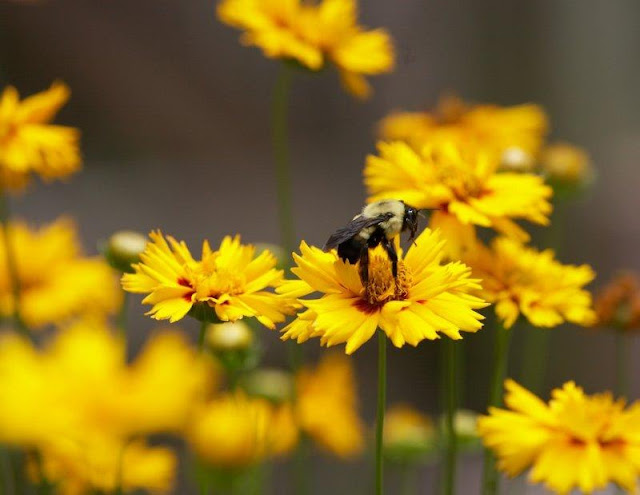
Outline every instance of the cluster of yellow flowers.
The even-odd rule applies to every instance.
[[[398,234],[407,229],[406,218],[383,217],[387,231],[359,229],[365,257],[354,263],[334,249],[321,249],[301,241],[291,269],[270,250],[242,243],[240,236],[225,236],[214,249],[206,239],[196,258],[185,243],[155,230],[146,237],[123,231],[105,245],[104,259],[84,256],[73,221],[63,218],[39,229],[9,218],[5,194],[24,189],[34,174],[45,180],[65,178],[80,169],[79,131],[49,123],[71,95],[68,87],[55,82],[50,89],[21,101],[14,87],[5,88],[0,99],[0,315],[23,335],[0,334],[0,444],[25,453],[26,461],[20,468],[35,483],[69,495],[143,490],[163,494],[174,488],[179,456],[164,442],[166,434],[183,439],[204,474],[200,490],[226,493],[226,481],[247,474],[252,480],[264,462],[288,455],[308,440],[339,459],[350,459],[366,451],[367,428],[360,415],[352,354],[377,334],[379,338],[379,395],[376,437],[376,493],[382,493],[382,447],[387,458],[408,465],[447,449],[446,493],[452,494],[456,443],[477,445],[479,438],[498,459],[498,469],[513,477],[530,468],[529,479],[563,495],[576,487],[588,494],[613,482],[631,494],[637,491],[640,472],[640,404],[614,400],[610,394],[588,396],[573,381],[554,391],[548,405],[509,378],[506,382],[505,409],[497,408],[507,359],[505,340],[519,319],[539,328],[552,328],[568,322],[586,327],[598,323],[628,329],[638,327],[639,283],[629,276],[609,287],[595,305],[586,287],[596,277],[592,267],[560,264],[552,249],[537,250],[520,221],[549,226],[553,198],[578,191],[593,178],[588,154],[570,143],[548,143],[549,120],[543,109],[531,103],[510,107],[467,103],[454,96],[444,97],[433,112],[402,112],[389,115],[380,123],[377,153],[366,157],[363,173],[369,204],[391,200],[405,208],[428,211],[429,225],[403,250]],[[269,57],[316,72],[333,63],[349,92],[364,98],[372,93],[365,76],[390,72],[395,61],[391,38],[384,29],[367,30],[358,23],[357,0],[221,0],[216,8],[220,21],[243,30],[242,43],[259,47]],[[495,381],[488,413],[477,420],[475,413],[456,409],[453,369],[446,416],[438,422],[402,404],[391,408],[384,424],[387,338],[396,348],[444,338],[448,345],[482,329],[485,316],[481,310],[492,304],[498,329]],[[151,318],[175,323],[190,316],[202,324],[197,349],[179,331],[156,331],[132,361],[127,360],[126,301],[116,284],[118,274],[125,293],[143,294]],[[344,353],[326,354],[315,367],[304,363],[287,372],[260,368],[259,325],[278,332],[295,347],[315,337],[324,346],[344,345]],[[108,322],[120,309],[119,336]],[[486,494],[496,493],[489,479]],[[455,367],[454,349],[448,364]]]

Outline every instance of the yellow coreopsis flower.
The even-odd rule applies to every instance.
[[[357,409],[358,403],[354,370],[351,361],[341,354],[330,354],[322,359],[315,369],[307,368],[301,370],[296,377],[296,416],[300,429],[326,450],[342,458],[349,458],[361,453],[364,447],[364,426]]]
[[[552,399],[548,405],[510,379],[505,384],[506,390],[505,403],[509,409],[490,408],[488,416],[481,417],[478,422],[478,429],[485,445],[497,454],[499,469],[510,476],[516,476],[530,468],[529,481],[536,483],[543,483],[555,493],[566,494],[576,487],[586,494],[604,488],[610,482],[616,483],[628,493],[637,493],[640,470],[640,403],[635,403],[626,409],[624,399],[615,401],[609,393],[588,396],[572,382],[566,383],[563,387],[552,392]]]
[[[25,324],[32,329],[38,329],[48,324],[61,323],[72,317],[85,314],[103,315],[115,312],[120,304],[121,296],[113,271],[102,259],[82,257],[80,244],[73,223],[63,218],[38,230],[34,230],[20,222],[10,223],[8,231],[10,245],[15,261],[20,292],[19,297],[20,315]],[[6,239],[0,235],[0,314],[8,318],[13,314],[14,298],[9,270],[7,266]]]
[[[298,434],[291,406],[287,404],[276,406],[265,399],[248,397],[240,392],[222,396],[197,409],[192,418],[187,433],[187,439],[198,456],[206,463],[220,468],[245,468],[263,460],[267,457],[282,455],[293,449],[297,442]]]
[[[60,82],[52,84],[50,89],[20,101],[17,90],[11,86],[5,88],[0,98],[0,188],[18,189],[27,183],[31,174],[35,173],[45,180],[65,177],[78,170],[82,164],[79,149],[79,131],[74,128],[49,124],[56,114],[69,98],[70,92],[67,86]]]
[[[321,344],[329,346],[346,343],[346,353],[351,354],[373,336],[379,326],[397,348],[407,343],[415,346],[424,339],[437,339],[440,332],[453,339],[461,339],[460,331],[475,332],[481,328],[483,317],[474,310],[485,307],[486,303],[480,298],[470,295],[469,291],[481,289],[478,280],[470,278],[471,270],[461,262],[441,264],[444,243],[438,233],[426,229],[404,256],[399,255],[397,279],[393,277],[388,255],[380,247],[370,253],[369,282],[365,288],[358,275],[358,266],[343,262],[334,250],[328,253],[301,242],[301,255],[293,254],[297,265],[292,271],[300,279],[287,282],[278,291],[290,297],[303,297],[315,292],[321,292],[320,298],[301,299],[300,303],[308,309],[284,329],[283,339],[295,339],[300,343],[314,337],[321,337]]]
[[[119,487],[126,493],[138,490],[143,490],[153,493],[172,493],[177,470],[178,460],[172,449],[161,447],[150,447],[141,441],[130,442],[125,445],[112,439],[98,436],[94,438],[85,438],[73,440],[61,438],[43,448],[40,454],[42,471],[47,480],[56,484],[56,493],[63,495],[81,495],[95,491],[111,493]],[[33,467],[34,477],[38,477],[37,469]]]
[[[393,70],[394,56],[391,38],[384,29],[366,30],[358,24],[357,0],[323,0],[317,3],[309,3],[299,0],[223,0],[218,4],[217,13],[221,21],[245,31],[241,41],[245,44],[258,46],[267,57],[288,60],[294,60],[310,70],[321,70],[329,61],[335,65],[347,90],[358,97],[367,97],[370,93],[370,88],[364,76],[384,73]]]
[[[525,162],[531,166],[534,164],[548,130],[548,121],[544,110],[536,104],[525,104],[507,107],[487,104],[468,105],[456,97],[449,96],[442,98],[435,112],[400,112],[391,114],[382,121],[379,128],[380,137],[384,140],[401,140],[407,142],[419,152],[426,142],[450,140],[462,145],[477,147],[498,156],[499,161],[509,162],[513,156],[521,154]]]
[[[472,267],[474,276],[482,279],[482,289],[479,294],[488,301],[494,304],[496,313],[506,328],[512,327],[520,314],[527,318],[531,324],[537,327],[554,327],[566,321],[582,325],[589,325],[595,321],[595,313],[592,308],[592,295],[582,287],[594,280],[595,274],[589,265],[564,265],[555,260],[553,250],[538,251],[508,238],[496,238],[489,249],[478,241],[463,260]]]
[[[416,151],[404,141],[378,143],[379,156],[368,156],[364,171],[365,183],[368,189],[370,202],[386,199],[400,199],[416,208],[433,209],[430,227],[441,229],[447,241],[447,250],[453,258],[458,258],[474,239],[476,226],[492,228],[506,235],[525,241],[529,239],[528,234],[516,224],[515,220],[522,219],[546,226],[552,208],[549,202],[553,190],[538,176],[531,174],[500,171],[497,156],[472,147],[466,148],[452,141],[436,142],[424,146],[420,151]]]
[[[255,247],[241,244],[239,236],[224,238],[217,250],[212,250],[207,240],[203,242],[201,260],[194,259],[185,243],[176,241],[173,237],[164,238],[160,232],[152,232],[144,252],[140,255],[141,263],[132,265],[135,273],[123,274],[122,281],[124,289],[131,292],[149,294],[142,302],[153,306],[148,314],[159,320],[167,319],[173,322],[181,319],[194,308],[206,312],[209,308],[221,321],[235,321],[244,317],[255,317],[264,325],[271,329],[275,328],[275,324],[284,321],[285,315],[291,313],[291,302],[268,290],[279,286],[283,277],[283,271],[274,269],[278,260],[267,249],[255,258]]]

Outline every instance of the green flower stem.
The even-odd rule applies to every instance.
[[[623,331],[619,330],[615,332],[615,347],[616,375],[615,392],[618,397],[622,397],[629,398],[629,375],[628,377],[629,361],[629,343],[626,335]]]
[[[201,321],[201,322],[198,340],[198,349],[200,352],[204,352],[205,342],[206,331],[208,324],[209,323],[205,320]]]
[[[376,432],[376,495],[382,495],[384,490],[383,487],[383,439],[384,421],[386,402],[386,357],[387,339],[386,335],[382,330],[378,330],[378,390],[377,409]]]
[[[21,317],[20,308],[20,285],[14,249],[11,241],[9,223],[11,217],[8,198],[5,191],[0,188],[0,220],[5,246],[5,260],[13,297],[13,319],[15,331],[32,340],[32,336]]]
[[[543,328],[537,328],[529,325],[523,329],[525,342],[524,347],[526,350],[523,357],[521,375],[521,384],[537,395],[541,395],[546,377],[546,369],[548,361],[549,349],[550,340],[552,336],[552,330]]]
[[[15,495],[16,491],[13,468],[12,465],[11,453],[8,448],[4,446],[0,446],[0,457],[2,465],[1,473],[2,477],[0,485],[2,492],[8,495]]]
[[[446,415],[445,419],[446,433],[446,451],[444,467],[444,486],[443,491],[444,495],[453,495],[455,491],[457,448],[456,435],[454,422],[457,405],[457,393],[456,389],[457,375],[456,342],[450,339],[445,339],[444,343],[445,351],[444,362],[444,377],[446,401]]]
[[[493,373],[490,385],[490,392],[488,406],[496,407],[501,405],[503,384],[507,371],[509,344],[511,337],[512,330],[507,330],[500,322],[496,322],[494,365]],[[485,449],[483,472],[483,484],[482,495],[496,495],[498,490],[499,478],[495,466],[495,460],[492,453],[489,449]]]

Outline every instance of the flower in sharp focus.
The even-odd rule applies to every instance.
[[[432,112],[400,112],[389,115],[380,123],[379,134],[382,140],[401,140],[406,142],[419,152],[426,142],[450,140],[462,145],[476,147],[496,155],[499,162],[505,162],[506,167],[511,169],[510,159],[515,156],[523,157],[518,160],[520,165],[535,162],[548,130],[547,116],[542,108],[534,104],[525,104],[507,107],[488,104],[467,104],[454,95],[442,97],[436,110]]]
[[[358,413],[358,401],[355,374],[352,363],[347,357],[341,354],[329,354],[321,360],[315,368],[308,367],[301,370],[296,377],[296,415],[300,429],[325,450],[341,458],[350,458],[362,452],[364,448],[364,425]]]
[[[300,343],[317,336],[325,346],[346,343],[346,353],[351,354],[372,337],[379,326],[396,347],[401,347],[407,343],[415,346],[424,339],[438,339],[440,331],[452,339],[461,339],[460,331],[475,332],[482,327],[482,316],[475,311],[488,305],[481,299],[468,293],[481,288],[477,279],[471,279],[471,269],[460,262],[441,264],[444,243],[438,233],[426,229],[404,255],[399,255],[397,279],[393,277],[389,257],[380,246],[370,254],[369,271],[369,282],[365,288],[358,275],[358,266],[343,262],[334,251],[326,252],[301,242],[301,255],[294,254],[296,265],[291,271],[299,278],[285,283],[277,290],[290,297],[303,297],[319,291],[320,297],[300,299],[300,303],[307,309],[283,330],[283,339],[295,339]]]
[[[181,319],[193,309],[206,313],[208,309],[221,321],[235,321],[244,317],[255,317],[264,325],[272,329],[292,311],[292,302],[270,291],[281,283],[284,271],[275,269],[277,260],[268,250],[255,257],[254,246],[241,244],[239,236],[224,238],[217,250],[212,250],[207,240],[203,242],[201,260],[194,259],[185,243],[176,241],[173,237],[164,237],[159,231],[150,233],[150,240],[141,256],[141,262],[132,266],[136,273],[124,274],[121,281],[124,289],[130,292],[148,294],[143,303],[152,305],[149,315],[158,320],[169,319],[172,323]]]
[[[371,155],[367,159],[364,171],[365,183],[368,189],[370,202],[386,199],[401,199],[417,208],[433,209],[430,224],[432,228],[440,228],[447,241],[446,249],[452,258],[459,258],[475,237],[475,226],[491,228],[511,237],[526,241],[530,236],[514,221],[521,219],[544,225],[549,224],[548,216],[552,209],[549,200],[553,192],[539,176],[526,173],[504,172],[499,170],[499,161],[490,153],[471,147],[466,148],[452,141],[430,143],[417,152],[403,141],[378,143],[379,156]]]
[[[222,0],[217,9],[218,17],[225,23],[243,30],[242,43],[260,47],[267,57],[295,61],[313,71],[321,70],[328,62],[333,63],[339,71],[343,84],[350,93],[362,98],[369,96],[371,90],[364,76],[390,72],[394,64],[394,51],[390,37],[384,29],[367,30],[358,24],[357,0],[325,0],[315,3],[308,3],[298,0]]]
[[[615,277],[597,294],[594,305],[597,316],[597,325],[626,331],[635,330],[640,330],[640,281],[636,275],[631,273],[621,273]]]
[[[488,301],[494,304],[496,313],[506,328],[510,328],[521,314],[527,318],[531,324],[537,327],[554,327],[566,321],[582,325],[591,325],[595,319],[595,313],[592,308],[592,295],[583,287],[594,279],[595,274],[589,265],[564,265],[557,261],[552,250],[538,251],[508,238],[495,238],[489,248],[477,241],[474,248],[468,251],[463,260],[472,267],[474,276],[482,279],[482,289],[479,294]]]
[[[37,329],[52,323],[59,324],[70,318],[87,314],[101,315],[115,313],[122,299],[112,269],[101,259],[83,257],[74,224],[66,219],[60,219],[36,231],[19,222],[11,223],[8,230],[11,251],[15,260],[19,289],[20,317],[29,328]],[[14,297],[6,252],[7,246],[5,237],[0,235],[0,313],[6,317],[11,317],[14,307]]]
[[[47,90],[20,101],[17,90],[11,86],[5,88],[0,98],[0,188],[19,189],[27,183],[33,172],[45,180],[63,178],[78,170],[82,164],[79,149],[79,131],[75,128],[49,124],[69,98],[70,92],[66,85],[56,82]]]
[[[614,401],[610,393],[588,396],[572,382],[568,382],[561,388],[553,390],[551,401],[547,404],[512,380],[506,380],[505,403],[508,409],[490,408],[489,415],[481,417],[478,422],[478,428],[485,446],[493,450],[498,459],[498,468],[510,476],[516,476],[530,468],[529,481],[536,483],[543,483],[555,493],[566,494],[576,487],[586,494],[604,488],[610,482],[616,483],[628,493],[637,493],[637,485],[640,472],[640,403],[635,403],[625,409],[625,400]]]
[[[244,468],[249,467],[269,457],[282,455],[292,450],[297,443],[298,435],[292,410],[289,404],[276,406],[265,399],[248,397],[241,392],[221,396],[196,409],[187,431],[187,440],[201,460],[210,465],[223,468]]]

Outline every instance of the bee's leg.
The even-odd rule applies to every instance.
[[[360,261],[359,270],[359,275],[362,283],[365,288],[368,286],[369,272],[369,248],[366,243],[361,250],[360,254],[359,263]]]
[[[394,279],[397,277],[398,267],[398,258],[394,242],[385,237],[380,241],[388,255],[392,265],[392,272]]]

